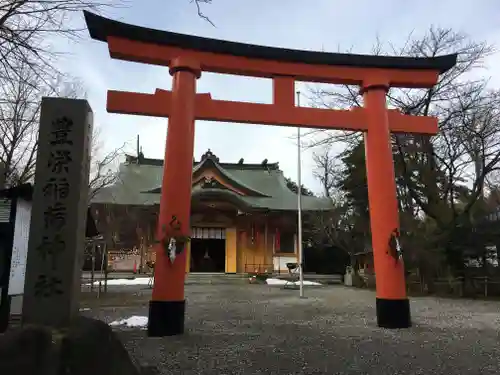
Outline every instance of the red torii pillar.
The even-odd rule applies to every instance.
[[[399,214],[390,129],[386,101],[386,94],[389,89],[389,83],[383,80],[364,81],[361,89],[364,99],[364,106],[367,112],[367,119],[368,130],[364,135],[371,233],[374,262],[374,269],[376,273],[376,305],[378,326],[386,328],[403,328],[411,326],[411,317],[409,301],[407,297],[404,267],[403,259],[395,259],[389,249],[389,241],[394,231],[399,231]]]
[[[171,112],[168,125],[158,223],[158,238],[162,241],[175,236],[190,237],[190,223],[192,170],[194,148],[196,81],[201,75],[201,69],[198,63],[187,58],[177,58],[171,63],[170,73],[173,77],[173,85],[171,101]],[[172,263],[169,258],[163,243],[156,248],[155,279],[149,312],[148,331],[149,336],[166,336],[184,333],[185,303],[184,291],[186,260],[186,252],[184,248]]]

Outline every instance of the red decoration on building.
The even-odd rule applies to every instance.
[[[280,248],[280,234],[279,229],[276,229],[275,236],[275,252],[279,252]]]

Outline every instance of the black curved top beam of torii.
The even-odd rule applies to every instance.
[[[457,55],[453,54],[435,57],[411,57],[370,55],[339,53],[316,52],[263,46],[226,41],[182,34],[132,25],[105,18],[90,12],[84,11],[85,20],[91,37],[100,41],[107,42],[109,37],[114,37],[151,44],[175,47],[202,52],[284,62],[318,65],[355,67],[362,68],[374,68],[408,70],[432,70],[444,73],[455,65],[457,60]]]

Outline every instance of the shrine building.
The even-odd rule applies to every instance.
[[[241,273],[258,271],[263,272],[287,272],[286,263],[297,262],[297,194],[290,189],[278,163],[269,163],[265,160],[259,164],[248,164],[242,159],[237,163],[222,163],[209,149],[199,161],[193,160],[191,224],[191,239],[187,247],[188,257],[186,272]],[[125,162],[120,165],[117,180],[114,184],[98,191],[91,201],[91,208],[99,230],[104,235],[109,250],[132,249],[141,253],[141,265],[152,258],[154,246],[163,170],[163,160],[146,158],[141,152],[136,156],[127,155]],[[333,208],[329,199],[303,195],[302,200],[302,211],[324,211]]]

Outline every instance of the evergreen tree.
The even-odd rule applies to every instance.
[[[352,218],[353,230],[353,234],[365,237],[365,241],[369,239],[369,212],[368,193],[366,172],[364,143],[360,142],[353,147],[348,149],[341,154],[342,170],[342,175],[337,184],[336,188],[340,190],[344,193],[346,207],[350,213]]]

